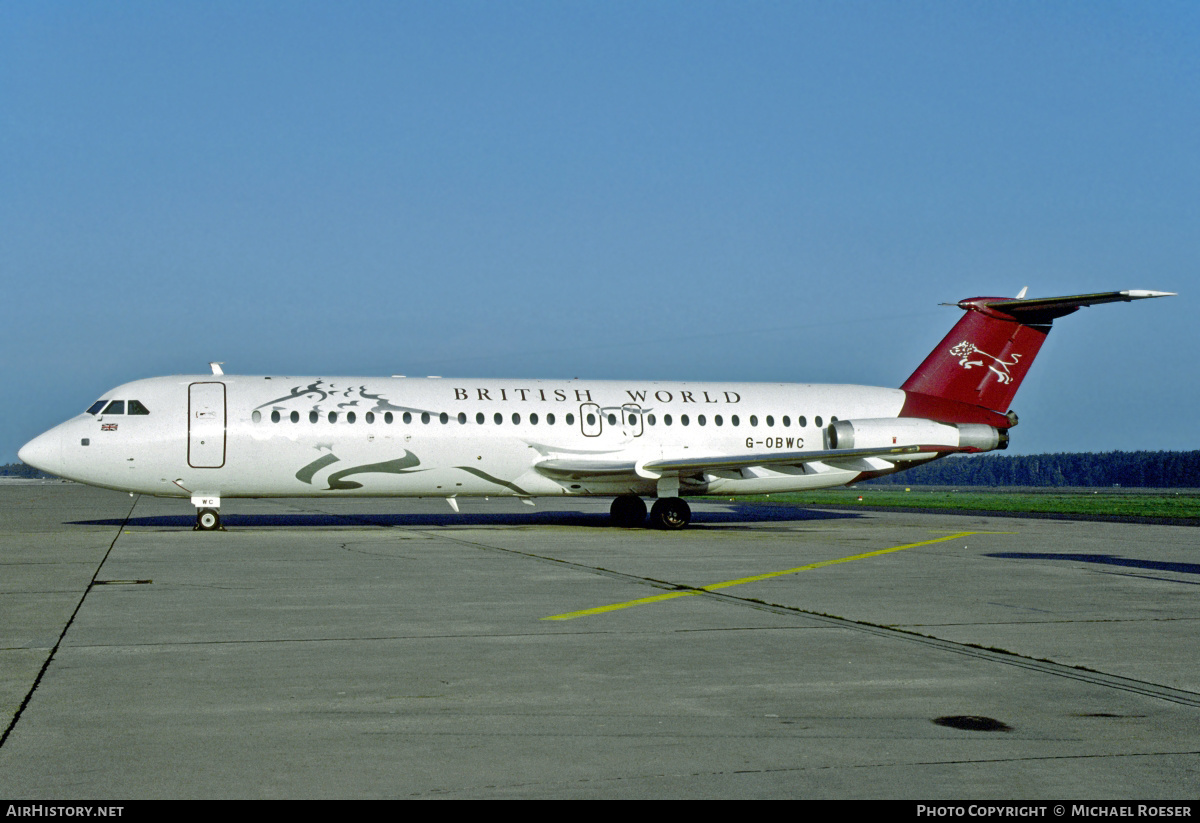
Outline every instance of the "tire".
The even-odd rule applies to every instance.
[[[221,525],[219,513],[216,509],[204,508],[197,511],[196,530],[211,531],[220,529]]]
[[[656,528],[667,530],[677,530],[686,527],[690,522],[691,513],[688,504],[680,498],[661,498],[655,502],[650,513],[651,524]]]
[[[647,511],[644,501],[636,495],[623,495],[618,497],[613,501],[610,512],[613,525],[626,528],[638,527],[645,522]]]

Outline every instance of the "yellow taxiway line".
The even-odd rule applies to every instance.
[[[745,584],[822,568],[829,566],[887,554],[917,547],[930,545],[983,533],[969,531],[956,533],[924,541],[901,545],[845,557],[822,561],[793,568],[716,583],[693,589],[686,589],[593,608],[540,618],[546,620],[567,620],[615,611],[645,604],[655,603],[680,597],[687,597]]]

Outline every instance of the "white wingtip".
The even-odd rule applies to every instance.
[[[1120,292],[1122,296],[1129,300],[1163,297],[1168,296],[1177,296],[1178,293],[1148,290],[1124,290]]]

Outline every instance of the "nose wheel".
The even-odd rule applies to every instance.
[[[197,511],[196,522],[194,530],[209,531],[221,530],[221,522],[219,513],[217,509],[209,508],[202,508]]]

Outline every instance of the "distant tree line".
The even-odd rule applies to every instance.
[[[1107,487],[1200,488],[1200,451],[1145,451],[1127,452],[1115,451],[1100,453],[1069,453],[1009,456],[992,454],[950,457],[906,471],[864,482],[882,485],[1010,486],[1053,487],[1058,486]]]
[[[10,477],[33,478],[50,478],[54,476],[28,465],[19,462],[0,466],[0,476]]]

